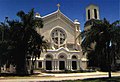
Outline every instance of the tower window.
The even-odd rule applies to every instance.
[[[88,19],[90,19],[90,10],[88,10]]]
[[[98,10],[94,9],[94,16],[96,20],[97,18],[97,11]]]

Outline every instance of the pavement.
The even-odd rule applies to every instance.
[[[64,80],[76,80],[80,79],[83,80],[81,79],[95,78],[108,77],[108,73],[106,72],[91,72],[87,73],[69,73],[65,74],[67,73],[58,74],[46,73],[42,73],[37,75],[33,77],[19,77],[15,78],[14,77],[12,78],[11,78],[7,77],[9,78],[4,77],[0,77],[0,82],[39,82],[37,81],[41,82],[39,81],[46,82],[50,82],[57,81],[62,82]],[[112,72],[112,77],[120,76],[120,72]]]

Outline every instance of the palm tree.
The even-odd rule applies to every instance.
[[[12,36],[13,41],[16,43],[15,48],[14,52],[15,51],[16,51],[14,56],[14,60],[16,58],[20,58],[15,60],[16,62],[16,69],[19,74],[21,73],[21,71],[25,74],[29,73],[27,71],[26,59],[28,56],[29,55],[31,59],[35,58],[35,59],[40,56],[41,51],[44,49],[46,49],[46,45],[41,45],[45,43],[45,44],[47,43],[43,40],[42,36],[39,35],[36,30],[36,27],[42,28],[43,27],[42,20],[43,19],[38,18],[40,19],[35,19],[34,14],[34,9],[33,9],[29,12],[27,13],[29,14],[26,14],[22,11],[18,12],[17,15],[18,16],[19,16],[21,20],[19,23],[19,21],[15,21],[9,22],[9,24],[13,24],[12,23],[16,25],[17,26],[13,26],[14,30],[12,33],[13,33]]]
[[[115,21],[115,22],[111,24],[105,19],[103,20],[93,22],[93,24],[91,28],[91,29],[88,30],[83,32],[82,34],[84,37],[83,41],[82,42],[83,51],[89,53],[92,51],[94,51],[95,55],[93,56],[96,56],[97,60],[98,63],[102,65],[104,64],[107,65],[106,68],[109,74],[109,77],[111,77],[111,65],[114,60],[115,62],[115,57],[116,57],[120,56],[118,53],[118,52],[120,49],[119,47],[118,49],[120,42],[119,44],[120,40],[120,21]],[[93,44],[95,44],[93,49],[92,43]],[[104,61],[104,63],[100,63],[103,61]],[[92,55],[91,56],[92,58]]]
[[[21,19],[20,21],[14,20],[9,20],[7,26],[9,29],[9,40],[8,44],[10,44],[6,47],[8,47],[8,53],[7,57],[9,56],[8,60],[9,60],[10,63],[15,65],[16,67],[16,73],[20,75],[23,75],[28,74],[27,65],[27,59],[29,55],[30,59],[35,59],[34,62],[35,62],[37,57],[39,58],[42,51],[46,50],[47,48],[47,44],[43,37],[44,36],[39,35],[36,30],[36,26],[37,28],[41,28],[43,27],[42,20],[43,19],[39,18],[38,19],[34,17],[34,9],[31,10],[31,11],[27,13],[27,14],[22,11],[18,12],[17,15]]]
[[[33,30],[32,34],[31,39],[28,44],[28,54],[27,52],[28,56],[28,59],[32,58],[31,59],[32,62],[31,67],[31,71],[30,71],[32,75],[33,73],[33,71],[35,66],[34,66],[37,58],[40,58],[41,51],[42,52],[47,50],[47,45],[48,47],[47,42],[48,41],[45,41],[43,36],[42,36],[37,33],[35,33],[37,32]]]

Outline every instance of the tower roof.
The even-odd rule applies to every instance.
[[[89,4],[86,8],[95,7],[99,7],[97,5],[93,4]]]
[[[79,26],[80,23],[77,18],[76,20],[75,18],[74,23],[74,24],[78,24]]]
[[[36,11],[35,17],[40,18],[41,18],[40,14],[37,12]]]

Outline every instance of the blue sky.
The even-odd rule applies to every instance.
[[[83,27],[86,20],[84,19],[86,19],[85,14],[85,7],[89,5],[90,4],[95,4],[99,6],[100,10],[100,19],[107,18],[110,22],[114,22],[115,20],[119,20],[120,18],[120,0],[0,0],[0,22],[3,21],[6,16],[10,18],[8,19],[18,19],[16,15],[17,12],[21,10],[26,11],[24,12],[28,12],[30,9],[35,8],[35,12],[39,12],[41,15],[42,16],[46,15],[53,12],[57,10],[57,3],[60,3],[61,6],[60,9],[62,12],[63,13],[72,20],[77,19],[78,19],[81,24],[81,28],[83,31]]]

